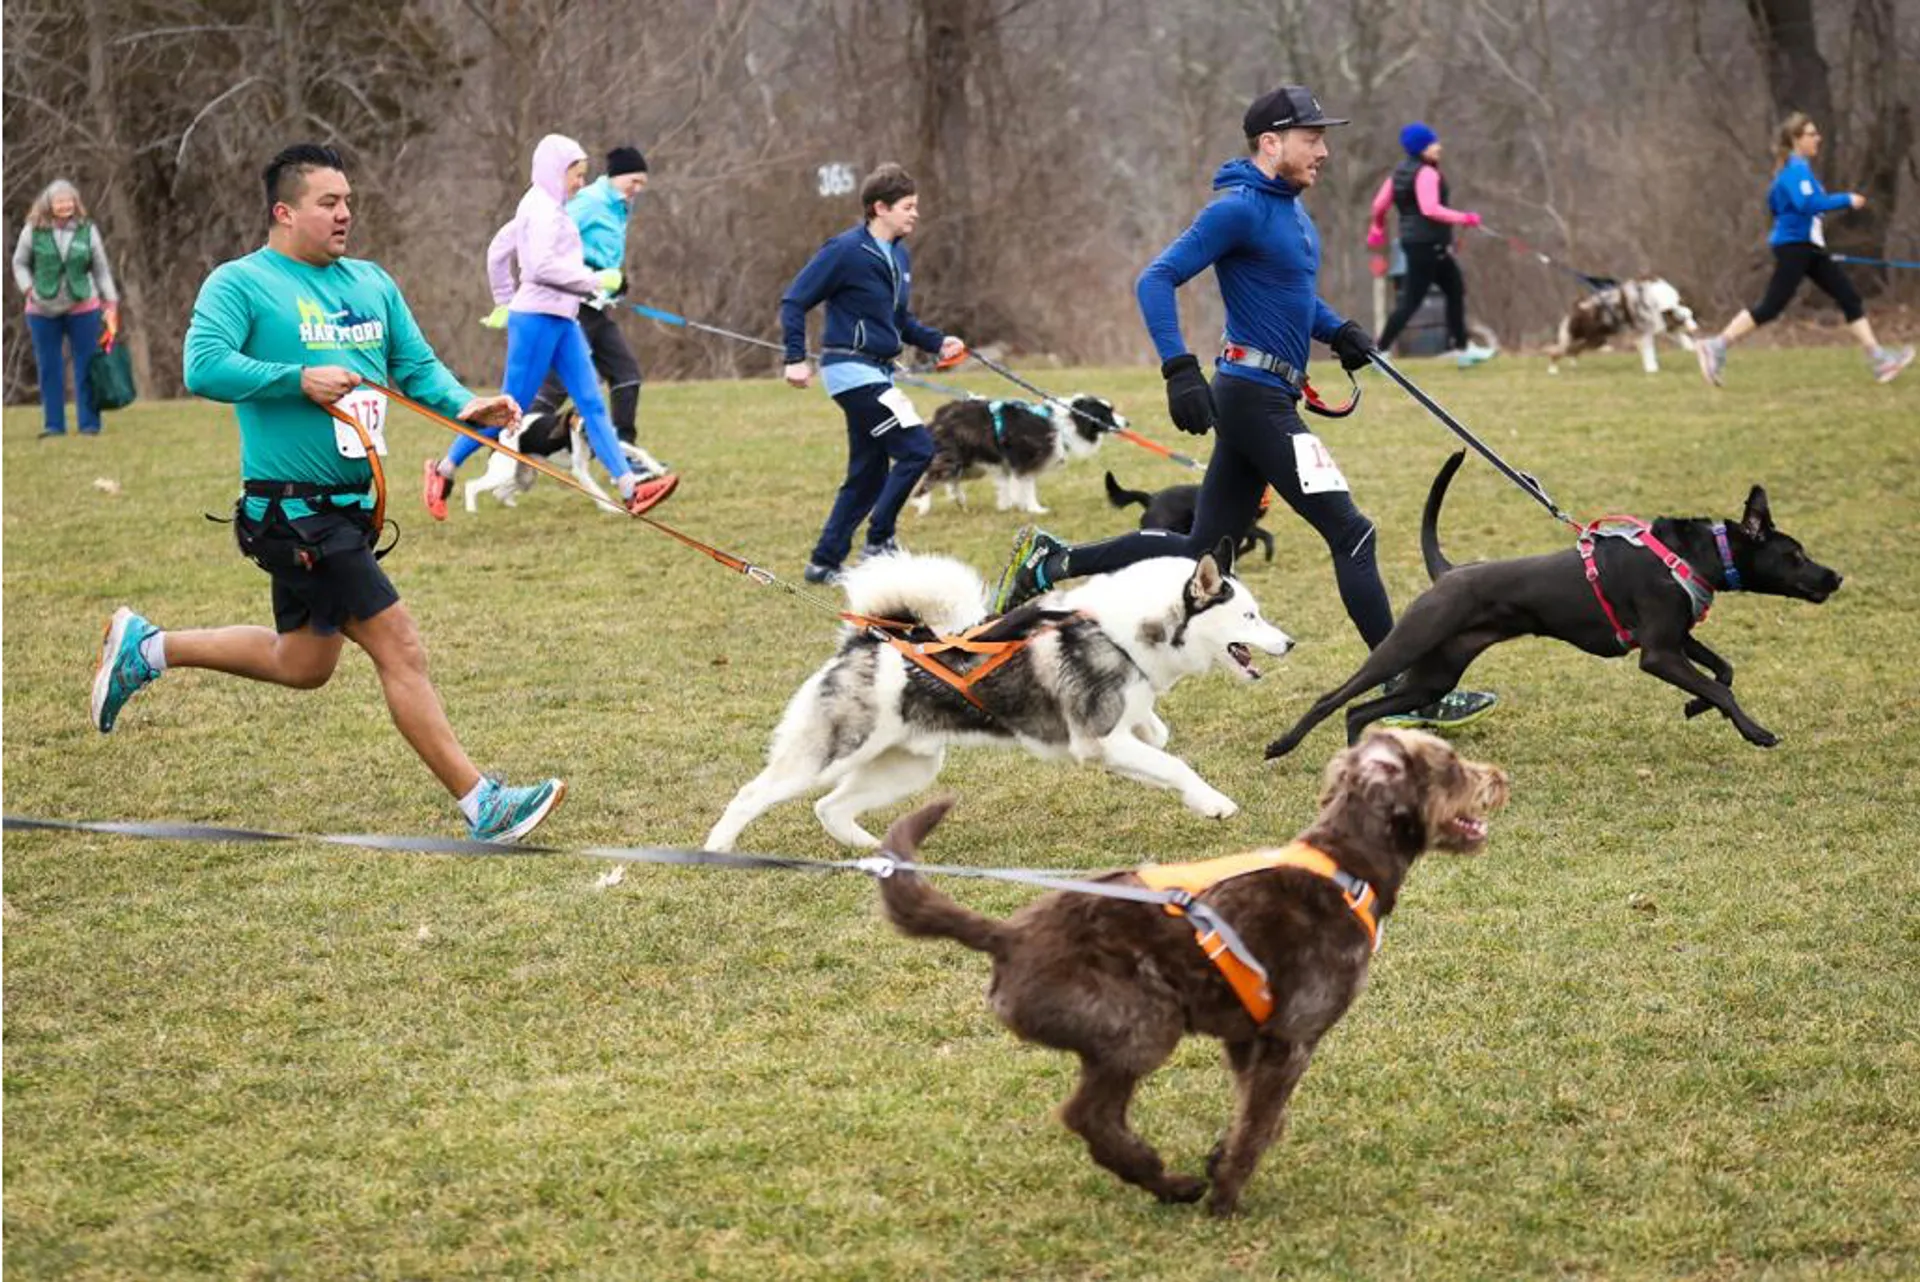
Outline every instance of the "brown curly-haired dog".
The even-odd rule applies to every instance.
[[[1081,1056],[1079,1085],[1062,1110],[1062,1121],[1086,1141],[1094,1161],[1167,1202],[1196,1201],[1211,1188],[1209,1210],[1231,1214],[1263,1152],[1281,1132],[1289,1099],[1320,1038],[1340,1019],[1365,984],[1372,938],[1336,882],[1297,867],[1270,868],[1220,882],[1200,897],[1239,934],[1269,974],[1273,1013],[1259,1024],[1197,942],[1192,924],[1161,906],[1072,892],[1050,893],[1004,921],[985,917],[954,902],[905,865],[879,881],[885,915],[906,935],[949,938],[994,957],[989,1003],[1004,1024],[1022,1038]],[[1410,865],[1426,849],[1476,854],[1486,842],[1489,816],[1507,803],[1508,778],[1498,767],[1462,760],[1444,740],[1417,731],[1382,730],[1336,756],[1326,771],[1318,818],[1299,839],[1372,888],[1379,920],[1391,913]],[[1126,1115],[1137,1084],[1166,1061],[1188,1031],[1221,1038],[1237,1085],[1237,1115],[1207,1163],[1207,1179],[1169,1173],[1157,1152],[1129,1128]],[[901,818],[887,833],[885,850],[908,861],[953,802],[945,799]],[[1142,884],[1135,872],[1105,873],[1100,880]]]

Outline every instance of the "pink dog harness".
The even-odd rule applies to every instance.
[[[1610,515],[1581,526],[1577,545],[1584,567],[1585,575],[1604,614],[1624,650],[1631,651],[1638,645],[1631,630],[1623,624],[1603,591],[1593,550],[1595,537],[1617,537],[1644,548],[1657,556],[1688,595],[1692,605],[1693,621],[1696,625],[1705,618],[1712,604],[1714,591],[1688,562],[1656,538],[1649,523],[1632,516]],[[1716,526],[1716,537],[1722,541],[1723,557],[1731,570],[1732,558],[1725,548],[1723,527]]]

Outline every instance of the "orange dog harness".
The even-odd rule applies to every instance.
[[[1282,868],[1299,868],[1338,885],[1347,906],[1367,936],[1372,950],[1378,950],[1380,929],[1376,911],[1377,897],[1370,884],[1344,871],[1325,853],[1297,840],[1280,849],[1268,849],[1202,861],[1168,865],[1145,865],[1135,873],[1149,889],[1183,891],[1194,897],[1226,881],[1248,874]],[[1195,937],[1257,1024],[1262,1024],[1272,1015],[1274,1003],[1265,970],[1235,954],[1216,930]],[[1165,910],[1171,915],[1186,916],[1179,904],[1168,903]]]
[[[1025,637],[1002,640],[979,639],[1002,621],[998,616],[952,636],[899,621],[876,618],[845,611],[839,617],[889,644],[909,661],[962,696],[984,715],[989,711],[973,688],[1017,655],[1038,636],[1058,628],[1065,622],[1085,616],[1078,613],[1047,621]],[[988,656],[984,660],[962,673],[936,657],[951,652]],[[930,634],[929,640],[912,640],[915,630]]]

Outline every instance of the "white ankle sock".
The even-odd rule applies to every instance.
[[[155,631],[140,642],[139,649],[143,658],[156,674],[166,671],[167,666],[164,642],[166,634],[162,631]]]
[[[437,461],[435,468],[437,474],[447,479],[452,479],[455,474],[454,465],[444,457]]]
[[[480,795],[485,782],[484,777],[474,785],[472,789],[458,800],[457,804],[460,811],[470,824],[478,821],[480,805]]]

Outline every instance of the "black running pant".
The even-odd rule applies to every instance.
[[[1406,260],[1406,274],[1402,277],[1397,305],[1376,341],[1381,351],[1390,351],[1394,341],[1410,320],[1432,286],[1438,285],[1445,297],[1445,320],[1448,350],[1463,349],[1467,346],[1464,300],[1464,280],[1449,244],[1403,242],[1401,246]]]
[[[1803,279],[1809,279],[1838,303],[1848,324],[1864,316],[1863,301],[1843,270],[1822,247],[1807,243],[1774,245],[1775,268],[1762,301],[1748,310],[1756,325],[1763,325],[1777,318],[1794,295]]]
[[[1331,553],[1337,586],[1346,611],[1370,650],[1393,628],[1390,601],[1376,565],[1375,528],[1344,490],[1303,493],[1296,461],[1295,438],[1310,434],[1298,414],[1295,398],[1276,387],[1232,375],[1216,375],[1212,385],[1217,421],[1215,445],[1198,496],[1193,527],[1187,535],[1149,529],[1070,549],[1065,568],[1070,575],[1104,574],[1155,556],[1201,556],[1224,538],[1236,541],[1254,520],[1263,491],[1270,485],[1286,504],[1322,537]]]
[[[643,375],[636,358],[610,307],[607,311],[582,305],[579,322],[587,338],[595,371],[608,383],[610,416],[619,440],[628,443],[636,443],[636,419]],[[529,413],[552,413],[566,400],[566,392],[557,374],[550,373],[533,404],[527,408]]]

